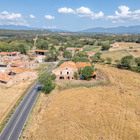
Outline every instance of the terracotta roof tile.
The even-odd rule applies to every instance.
[[[76,64],[77,68],[83,68],[87,66],[91,66],[91,63],[89,62],[77,62]]]
[[[55,70],[68,67],[73,69],[77,70],[76,64],[75,63],[71,61],[68,61],[63,63],[57,68],[53,70]]]

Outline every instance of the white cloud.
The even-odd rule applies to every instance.
[[[54,18],[54,16],[49,15],[45,15],[45,18],[49,20],[53,20]]]
[[[65,7],[63,8],[58,9],[58,13],[69,14],[71,14],[69,13],[75,14],[75,11],[74,10],[70,8]]]
[[[48,29],[56,29],[58,27],[54,26],[43,26],[43,28]]]
[[[140,20],[140,10],[132,11],[129,10],[131,9],[127,6],[123,5],[122,5],[117,8],[121,11],[119,12],[120,11],[115,11],[115,15],[113,15],[107,16],[107,19],[112,20],[114,20],[111,22],[115,23],[119,23],[128,21],[133,20]]]
[[[85,7],[81,7],[76,9],[78,15],[84,15],[88,16],[89,14],[89,16],[93,14],[93,13],[89,8]]]
[[[31,14],[29,17],[33,19],[34,17],[35,19],[35,16]]]
[[[29,26],[29,25],[25,19],[24,19],[20,13],[10,13],[6,11],[2,11],[4,12],[0,12],[0,25],[18,25],[25,26]]]
[[[70,8],[65,7],[63,8],[58,9],[59,14],[60,13],[67,14],[71,14],[69,13],[74,14],[80,17],[88,17],[92,19],[98,19],[103,17],[104,15],[104,13],[100,11],[99,13],[95,13],[92,11],[87,7],[81,6],[83,7],[78,8],[74,10]]]

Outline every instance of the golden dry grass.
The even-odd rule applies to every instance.
[[[140,57],[140,48],[135,49],[129,50],[129,53],[135,57]]]
[[[0,123],[2,123],[2,122],[5,118],[9,112],[13,107],[14,105],[21,96],[31,83],[32,82],[23,82],[25,83],[20,83],[10,88],[8,88],[0,86]]]
[[[103,53],[102,56],[104,58],[110,57],[112,60],[114,64],[115,59],[116,60],[119,60],[123,57],[129,55],[130,55],[130,53],[126,51],[117,51],[119,52],[115,52]]]
[[[140,47],[140,44],[136,43],[128,42],[116,42],[120,45],[119,46],[118,48],[110,48],[110,50],[114,50],[123,49],[129,49],[129,47]]]
[[[31,116],[27,127],[25,131],[27,134],[29,140],[140,140],[140,74],[125,70],[121,70],[105,65],[97,65],[97,67],[103,70],[110,79],[110,84],[106,86],[101,86],[89,88],[83,88],[69,89],[61,91],[60,93],[56,91],[52,92],[49,96],[41,95],[39,100]]]

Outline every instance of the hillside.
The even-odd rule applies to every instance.
[[[33,35],[46,34],[51,33],[51,31],[45,30],[14,30],[0,29],[0,36],[9,36],[22,35]]]
[[[99,27],[95,28],[90,28],[79,32],[88,33],[110,33],[114,34],[112,33],[121,34],[130,33],[135,34],[140,33],[140,25],[136,25],[138,26],[129,26],[127,27],[123,26],[108,28]]]
[[[114,140],[139,140],[140,138],[140,91],[140,74],[125,70],[120,70],[116,68],[105,65],[97,65],[97,68],[105,71],[110,81],[110,84],[106,86],[101,86],[89,88],[83,88],[69,89],[58,92],[57,90],[48,95],[41,94],[41,95],[36,105],[30,118],[27,126],[25,131],[29,140],[54,140],[58,139],[65,140],[71,140],[75,139],[82,140],[98,140],[96,139],[105,140],[111,139]]]

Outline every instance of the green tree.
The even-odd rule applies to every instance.
[[[77,62],[90,62],[90,61],[87,57],[83,57],[75,56],[72,58],[72,61],[76,63]]]
[[[109,50],[110,48],[110,44],[106,43],[104,43],[103,42],[102,47],[103,52],[105,50]]]
[[[83,51],[79,52],[75,55],[77,56],[82,57],[87,57],[87,53]]]
[[[127,68],[130,69],[132,65],[133,61],[133,56],[129,55],[131,56],[126,56],[121,59],[121,64],[122,66]]]
[[[61,47],[60,46],[59,51],[63,51],[64,49],[65,48]]]
[[[94,71],[94,69],[92,67],[88,66],[86,66],[82,71],[82,75],[86,80],[90,80],[93,75]]]
[[[79,77],[79,74],[76,72],[74,72],[74,77],[77,81]]]
[[[135,61],[139,67],[140,65],[140,57],[136,57],[138,58],[135,58]]]
[[[37,48],[40,49],[44,50],[48,50],[48,41],[46,40],[40,39],[42,40],[38,40],[37,43]]]
[[[101,57],[102,53],[98,52],[93,56],[91,58],[92,62],[100,62],[101,61]]]
[[[72,53],[68,51],[65,50],[63,54],[63,57],[69,59],[73,58],[72,57]]]
[[[56,49],[53,44],[50,49],[51,50],[56,50]]]
[[[53,81],[46,80],[42,88],[42,90],[45,94],[49,94],[55,87],[55,84],[51,82]]]
[[[59,52],[55,50],[48,50],[50,51],[45,53],[46,59],[46,61],[50,61],[48,62],[53,61],[54,61],[58,60]]]

